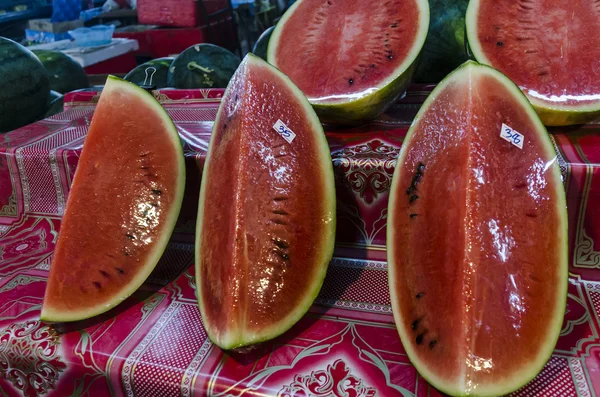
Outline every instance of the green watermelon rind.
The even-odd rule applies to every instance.
[[[261,333],[252,335],[242,332],[220,338],[216,337],[209,324],[204,322],[205,329],[210,340],[216,345],[225,350],[237,349],[258,344],[279,336],[286,332],[306,314],[321,290],[334,249],[336,224],[336,201],[334,175],[329,146],[319,119],[305,96],[289,78],[277,69],[271,66],[259,57],[249,52],[239,68],[244,67],[245,62],[267,65],[293,92],[298,104],[302,106],[305,114],[313,127],[313,132],[320,140],[318,156],[323,167],[323,173],[320,181],[325,187],[325,192],[329,196],[327,205],[328,211],[331,215],[328,232],[323,235],[323,249],[320,257],[314,261],[321,264],[320,271],[314,275],[315,279],[312,290],[305,292],[303,301],[283,320],[263,329]],[[200,262],[202,244],[200,240],[204,215],[204,202],[206,198],[206,190],[208,166],[211,156],[211,149],[214,144],[215,133],[213,131],[206,156],[200,190],[198,216],[196,226],[195,259],[196,287],[199,308],[203,319],[208,319],[202,300],[202,283],[199,277],[201,273]],[[224,108],[221,105],[216,117],[218,121]],[[231,83],[227,88],[223,98],[227,97],[231,87]]]
[[[458,73],[463,72],[467,69],[472,73],[480,71],[492,75],[512,93],[514,98],[518,100],[536,125],[537,137],[542,143],[548,157],[556,160],[550,165],[556,183],[557,207],[562,214],[561,221],[562,225],[560,238],[562,249],[561,259],[562,267],[562,282],[557,288],[557,294],[555,319],[548,333],[545,348],[540,351],[537,360],[530,364],[530,368],[522,370],[508,382],[504,379],[484,389],[479,385],[474,385],[473,392],[480,397],[502,395],[510,393],[519,389],[528,383],[540,373],[551,356],[559,337],[566,308],[568,281],[568,230],[565,193],[563,189],[562,178],[556,158],[556,151],[549,137],[546,129],[528,99],[516,85],[505,75],[489,66],[471,61],[467,61],[441,81],[429,95],[416,116],[404,140],[397,160],[397,164],[392,181],[388,207],[388,219],[394,219],[395,205],[400,190],[397,184],[400,179],[401,165],[404,161],[409,150],[414,130],[426,111],[448,84],[454,81]],[[462,390],[437,378],[425,365],[418,360],[410,342],[405,344],[404,341],[412,341],[412,336],[403,333],[403,326],[397,328],[409,359],[426,381],[444,393],[455,396],[464,396],[471,395],[468,390]],[[404,324],[396,298],[394,281],[395,277],[394,245],[389,243],[393,241],[394,231],[393,224],[388,223],[387,233],[388,249],[387,247],[388,278],[393,314],[396,324]]]
[[[419,57],[427,37],[430,21],[430,13],[428,0],[415,0],[420,10],[419,30],[410,51],[403,61],[388,78],[373,88],[372,92],[349,99],[342,99],[321,103],[309,100],[323,123],[354,125],[374,119],[383,112],[405,93],[418,65]],[[281,18],[274,30],[268,45],[267,56],[268,62],[277,67],[275,52],[280,41],[280,37],[286,22],[303,0],[298,0],[291,6]]]
[[[173,61],[169,69],[167,81],[168,87],[180,89],[191,89],[204,88],[208,89],[221,88],[225,88],[239,65],[240,59],[230,51],[222,47],[213,44],[204,43],[192,45],[178,55]],[[213,70],[202,75],[207,77],[207,81],[201,81],[200,78],[187,69],[189,64],[190,54],[200,53],[202,50],[211,51],[210,56],[210,64],[199,65]],[[206,56],[206,54],[201,55]]]
[[[44,116],[46,110],[48,97],[50,93],[50,83],[46,69],[36,55],[28,49],[10,39],[0,37],[0,74],[3,78],[2,89],[0,93],[0,134],[12,131],[35,122]]]
[[[551,106],[546,102],[526,95],[538,114],[544,125],[549,126],[563,126],[581,124],[594,120],[600,117],[600,98],[594,103],[585,105],[557,106]],[[477,38],[477,15],[479,8],[480,0],[471,0],[468,6],[466,16],[466,40],[470,56],[479,63],[494,67],[486,56],[485,56]]]
[[[42,50],[34,50],[32,51],[43,64],[49,75],[51,89],[62,94],[64,94],[75,90],[89,87],[89,79],[83,67],[74,59],[70,56],[60,51]]]
[[[148,259],[144,265],[139,267],[138,273],[118,295],[85,310],[74,312],[57,311],[45,305],[42,306],[40,320],[47,322],[68,322],[88,319],[106,312],[115,307],[134,293],[144,282],[155,268],[166,248],[173,231],[181,209],[184,193],[186,173],[183,148],[177,129],[175,125],[165,110],[153,96],[136,85],[109,74],[100,99],[102,102],[102,95],[106,95],[115,90],[120,91],[125,90],[133,94],[144,103],[163,120],[166,133],[174,151],[173,155],[178,158],[177,173],[178,177],[173,201],[163,224],[161,233],[154,242],[153,250],[148,255]],[[77,178],[77,170],[74,177]]]
[[[252,53],[257,56],[264,60],[267,60],[267,51],[270,38],[275,27],[271,26],[262,33],[255,44],[252,50]]]
[[[165,78],[163,82],[158,84],[155,84],[157,89],[164,88],[168,87],[167,80],[168,82],[168,71],[171,65],[174,58],[170,57],[164,57],[162,58],[157,58],[150,61],[144,63],[131,70],[123,79],[130,82],[140,85],[142,85],[146,77],[145,71],[145,67],[153,67],[157,65],[161,66],[166,68]],[[136,82],[140,82],[139,84]]]

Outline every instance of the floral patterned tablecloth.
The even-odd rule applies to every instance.
[[[185,200],[177,228],[167,250],[148,282],[128,300],[104,316],[75,324],[51,326],[38,320],[51,257],[70,185],[98,94],[86,92],[68,94],[65,112],[0,137],[0,396],[192,396],[419,396],[439,395],[410,365],[396,331],[391,313],[385,257],[385,238],[388,192],[399,148],[410,123],[430,87],[413,87],[406,97],[376,121],[357,128],[327,128],[336,178],[338,201],[338,226],[336,250],[322,290],[309,313],[289,333],[246,354],[227,354],[211,344],[204,331],[196,301],[193,261],[193,234],[202,164],[223,90],[165,91],[155,92],[175,122],[184,143],[188,172]],[[521,396],[593,396],[600,392],[600,206],[596,205],[600,197],[600,124],[551,130],[566,188],[569,211],[570,277],[568,305],[559,342],[549,363],[535,380],[515,394]]]

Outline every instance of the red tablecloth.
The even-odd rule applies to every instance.
[[[0,137],[0,389],[3,396],[74,396],[135,395],[140,396],[203,395],[302,396],[439,396],[410,365],[395,329],[390,307],[385,258],[385,237],[388,191],[399,148],[412,118],[428,92],[422,87],[414,89],[381,119],[361,127],[327,130],[335,170],[338,200],[337,248],[321,293],[305,318],[285,335],[246,354],[226,354],[206,340],[194,292],[193,237],[201,168],[222,90],[164,91],[155,93],[175,121],[184,142],[188,171],[186,198],[177,229],[162,260],[146,284],[135,295],[106,315],[81,323],[54,327],[38,321],[51,256],[69,189],[97,96],[89,93],[69,94],[64,113]],[[600,392],[600,206],[596,205],[600,194],[600,124],[552,130],[567,191],[569,211],[570,273],[568,305],[560,339],[553,356],[541,374],[516,395],[527,396],[592,396]]]

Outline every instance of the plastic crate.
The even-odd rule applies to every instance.
[[[228,8],[228,0],[206,0],[202,1],[188,0],[138,0],[137,6],[138,12],[138,19],[141,24],[182,27],[195,27],[203,24],[202,5],[204,5],[207,15],[222,9]]]

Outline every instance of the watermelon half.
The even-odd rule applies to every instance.
[[[492,68],[469,61],[445,78],[434,90],[421,108],[404,141],[391,186],[387,235],[389,283],[394,318],[407,355],[423,377],[440,390],[452,395],[497,396],[516,390],[536,376],[550,357],[560,332],[566,305],[568,265],[567,258],[567,218],[565,197],[555,151],[543,125],[524,95],[507,77]],[[500,137],[506,133],[503,124],[523,135],[521,139]]]
[[[43,321],[61,322],[82,320],[105,312],[117,305],[134,292],[146,279],[156,265],[169,240],[181,207],[185,181],[185,170],[183,152],[176,128],[165,111],[152,96],[134,84],[110,76],[103,90],[87,135],[69,195],[50,269],[41,315]]]
[[[556,126],[584,123],[600,116],[600,6],[597,0],[567,1],[552,0],[548,1],[537,0],[519,1],[470,0],[466,20],[468,42],[473,56],[480,62],[492,66],[505,74],[521,88],[535,108],[545,125]]]
[[[199,304],[204,326],[211,341],[225,350],[255,344],[275,337],[286,331],[302,317],[312,304],[322,285],[333,251],[335,232],[335,192],[333,171],[329,148],[319,120],[307,100],[286,76],[253,54],[248,54],[234,75],[224,95],[214,126],[202,178],[196,237],[196,277]]]
[[[272,34],[268,49],[268,60],[288,76],[303,91],[323,122],[352,124],[374,118],[381,113],[406,90],[417,64],[417,60],[426,38],[429,24],[429,9],[427,0],[391,0],[387,1],[341,0],[297,0],[279,21]]]

